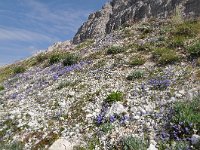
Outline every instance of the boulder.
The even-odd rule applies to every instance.
[[[59,139],[52,144],[49,149],[50,150],[73,150],[73,148],[74,144],[73,144],[67,140],[63,138],[62,138],[60,139]]]

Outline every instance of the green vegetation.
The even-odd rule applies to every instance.
[[[104,52],[103,50],[99,50],[97,51],[93,53],[92,53],[84,58],[86,60],[91,60],[98,59],[102,58],[102,56]]]
[[[146,61],[146,59],[142,56],[140,56],[136,55],[138,56],[133,56],[130,61],[129,64],[132,66],[136,66],[143,65]]]
[[[106,60],[104,59],[99,59],[101,60],[97,60],[99,61],[92,66],[95,68],[100,68],[106,65]]]
[[[37,64],[40,63],[44,62],[47,58],[48,60],[48,56],[46,54],[42,53],[38,54],[35,58],[36,58],[36,62]]]
[[[4,86],[0,85],[0,91],[4,90],[5,89]]]
[[[0,68],[0,84],[2,82],[12,75],[13,72],[11,66],[6,66],[8,67]]]
[[[187,21],[180,24],[177,24],[172,32],[172,35],[177,36],[185,37],[186,38],[190,38],[196,36],[200,31],[200,25],[199,27],[200,23],[197,21]]]
[[[94,43],[94,40],[91,39],[87,39],[87,40],[83,42],[76,46],[77,51],[78,50],[89,47],[90,46]]]
[[[65,66],[69,66],[74,64],[78,62],[79,58],[77,55],[73,54],[66,54],[68,55],[64,56],[63,65]]]
[[[154,50],[153,53],[153,58],[159,63],[157,64],[161,64],[163,65],[173,63],[179,60],[179,57],[176,53],[176,52],[167,48],[158,48]]]
[[[87,150],[94,150],[96,145],[100,145],[99,139],[97,137],[93,137],[93,138],[89,140],[87,146]]]
[[[197,70],[195,74],[196,78],[196,80],[200,81],[200,70]]]
[[[109,47],[107,51],[108,56],[109,55],[111,55],[114,54],[112,55],[124,52],[126,50],[122,47],[116,46],[111,46],[113,47]]]
[[[158,144],[158,150],[169,150],[167,149],[174,150],[188,150],[188,145],[189,145],[188,141],[177,141],[172,144],[174,145],[171,145],[168,143],[164,141],[159,141]]]
[[[124,27],[123,33],[125,37],[130,37],[134,35],[134,33],[133,33],[131,28],[126,28]]]
[[[177,124],[181,122],[183,122],[188,125],[192,123],[198,132],[200,132],[200,96],[199,96],[195,98],[191,101],[183,102],[177,102],[174,107],[175,114],[174,115],[172,118],[171,122]]]
[[[109,132],[114,128],[112,124],[110,123],[105,123],[100,126],[100,130],[104,132],[104,133],[108,133]]]
[[[144,26],[144,25],[141,27],[137,29],[143,33],[143,34],[147,34],[152,32],[152,30],[150,26]]]
[[[144,72],[140,70],[137,70],[132,72],[127,76],[127,80],[131,80],[143,78],[144,74]]]
[[[170,39],[168,47],[171,48],[185,47],[184,46],[184,41],[185,41],[184,37],[178,36],[174,36],[176,37],[173,37]]]
[[[148,44],[144,44],[142,45],[137,45],[137,51],[149,51],[150,49],[150,45]]]
[[[66,82],[64,82],[60,83],[58,87],[56,88],[59,90],[60,90],[71,85],[72,85],[74,84],[68,81]]]
[[[16,74],[22,73],[26,71],[25,67],[21,66],[17,66],[13,69],[13,73]]]
[[[0,148],[3,150],[23,150],[24,144],[22,142],[16,141],[10,144],[4,143],[5,142],[0,142]]]
[[[49,59],[49,64],[52,65],[58,62],[62,59],[62,54],[60,54],[56,53],[56,54],[51,55]]]
[[[170,53],[166,53],[162,54],[159,60],[158,59],[158,63],[163,65],[173,63],[179,60],[179,57],[175,54],[177,53],[174,52]]]
[[[73,150],[87,150],[87,149],[79,145],[75,145],[77,146],[73,146]],[[92,148],[92,150],[93,150],[93,149]]]
[[[120,145],[120,149],[127,150],[146,150],[148,147],[147,142],[144,141],[144,140],[131,136],[127,137],[126,137],[122,139]]]
[[[50,133],[41,140],[35,145],[33,145],[35,146],[30,149],[34,150],[43,149],[48,146],[52,145],[59,137],[59,135],[55,133],[52,132]]]
[[[196,64],[198,65],[196,66],[200,66],[200,56],[197,60]]]
[[[105,101],[109,103],[120,101],[124,100],[123,99],[123,93],[119,91],[115,91],[117,92],[113,92],[108,95]]]
[[[200,41],[197,42],[197,43],[188,47],[188,51],[191,56],[198,57],[200,56]]]
[[[190,141],[187,141],[184,139],[191,138],[194,133],[199,135],[200,131],[200,96],[196,96],[193,100],[187,101],[183,101],[175,102],[173,106],[171,111],[169,111],[168,116],[168,120],[166,126],[166,132],[162,132],[160,141],[158,142],[159,148],[159,150],[167,150],[165,149],[180,150],[178,149],[185,150],[192,147]],[[194,149],[195,149],[200,146],[200,145],[196,144],[198,145],[193,145]]]

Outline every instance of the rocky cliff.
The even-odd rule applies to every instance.
[[[106,34],[107,34],[116,29],[117,29],[124,24],[137,21],[145,20],[149,18],[165,18],[173,14],[176,10],[176,8],[179,8],[183,17],[188,18],[192,17],[195,18],[200,16],[200,1],[198,0],[112,0],[112,1],[106,4],[105,5],[101,10],[91,14],[86,22],[81,26],[73,39],[73,43],[77,44],[89,38],[101,38]]]

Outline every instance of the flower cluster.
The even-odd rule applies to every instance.
[[[170,138],[178,141],[181,140],[190,140],[190,138],[193,133],[193,126],[192,122],[191,124],[188,124],[184,122],[180,122],[177,124],[172,124],[169,129]]]
[[[91,61],[88,61],[84,62],[82,61],[77,64],[74,64],[70,66],[60,67],[59,66],[56,72],[53,76],[53,79],[56,80],[58,79],[58,77],[70,72],[76,70],[78,70],[82,69],[83,66],[87,64],[91,64]],[[53,71],[55,68],[52,68]]]
[[[103,105],[100,113],[96,118],[96,122],[99,126],[102,122],[103,124],[103,121],[105,117],[106,113],[108,109],[108,104],[106,103],[104,104]]]
[[[170,86],[171,82],[169,79],[163,76],[164,77],[160,77],[154,78],[149,80],[149,84],[152,88],[153,89],[161,90],[165,89]]]
[[[109,107],[110,106],[106,103],[107,104],[103,104],[100,114],[97,116],[95,120],[97,121],[94,121],[98,124],[96,125],[99,125],[103,123],[109,123],[107,122],[112,123],[113,123],[118,120],[120,124],[123,124],[130,118],[126,115],[111,115],[108,117],[106,117],[106,113]]]

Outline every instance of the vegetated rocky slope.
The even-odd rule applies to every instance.
[[[89,40],[78,45],[58,44],[50,48],[58,50],[44,52],[30,59],[32,63],[32,67],[27,68],[26,72],[13,75],[8,79],[3,82],[4,89],[0,93],[0,107],[1,111],[0,130],[1,148],[9,149],[12,146],[16,148],[16,142],[20,150],[19,142],[24,149],[47,149],[50,145],[54,143],[52,149],[60,149],[55,141],[59,139],[64,150],[64,146],[71,150],[73,145],[78,149],[124,149],[122,141],[131,136],[129,144],[139,146],[138,149],[157,149],[154,147],[161,147],[160,142],[162,143],[161,133],[168,133],[167,129],[163,127],[169,120],[166,116],[175,101],[191,100],[195,97],[199,95],[199,51],[192,53],[188,51],[189,47],[198,42],[200,30],[198,21],[176,24],[169,20],[152,20],[148,22],[142,22],[129,27],[123,28],[105,36],[105,38],[95,41]],[[54,64],[50,63],[50,58],[54,55],[65,55],[69,52],[79,56],[79,61],[70,66],[64,66],[61,61]],[[136,145],[132,137],[143,139],[144,143],[136,141]],[[176,41],[177,35],[182,41]],[[200,134],[192,131],[189,135],[194,134]],[[184,27],[185,32],[181,32]],[[194,58],[192,54],[196,54]]]
[[[74,43],[79,43],[89,38],[100,38],[127,23],[141,21],[141,20],[145,20],[149,18],[164,18],[168,17],[178,10],[182,15],[183,17],[188,18],[196,18],[200,16],[200,2],[197,0],[111,0],[113,1],[106,3],[102,9],[102,10],[96,12],[91,14],[88,19],[79,29],[73,40]]]
[[[58,43],[51,47],[45,52],[39,54],[19,63],[0,69],[1,73],[0,76],[5,80],[1,83],[0,90],[0,149],[59,149],[105,149],[147,149],[151,150],[156,149],[171,149],[182,148],[198,149],[198,143],[194,142],[199,140],[199,129],[200,77],[200,53],[199,49],[200,45],[200,21],[194,20],[184,22],[180,16],[175,16],[170,19],[152,19],[145,22],[131,23],[114,31],[102,38],[91,40],[91,39],[77,45],[68,42]],[[180,116],[176,117],[175,107],[177,102],[195,103],[192,108],[179,106],[188,112]]]

